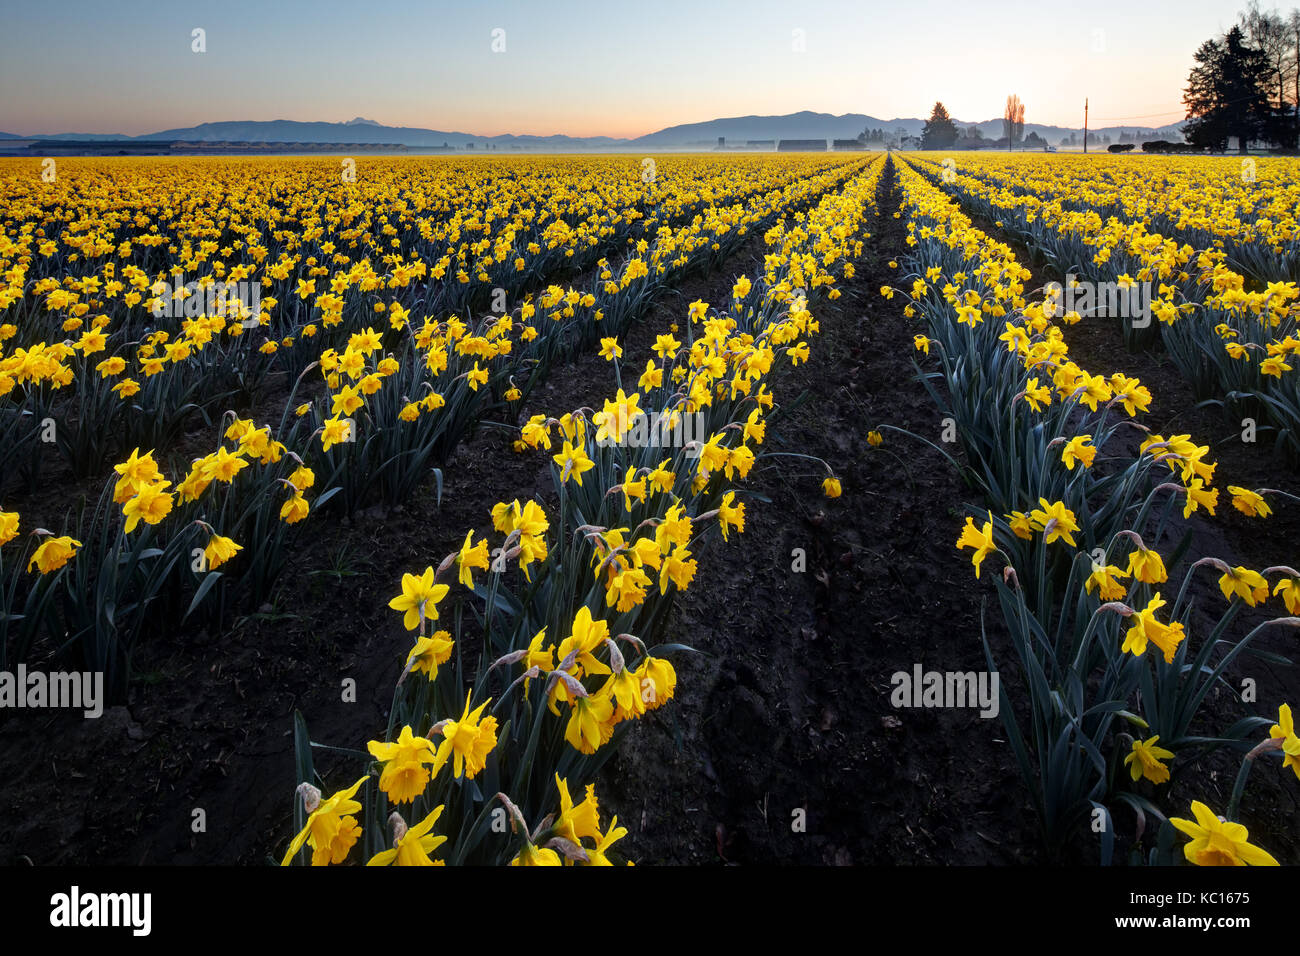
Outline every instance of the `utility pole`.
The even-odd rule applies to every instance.
[[[1085,122],[1084,126],[1083,149],[1084,153],[1087,153],[1088,138],[1088,99],[1086,96],[1085,101]]]

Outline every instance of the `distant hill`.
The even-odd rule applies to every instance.
[[[714,145],[719,136],[724,136],[729,144],[742,144],[746,140],[838,138],[854,138],[867,127],[883,126],[891,131],[896,124],[921,121],[881,121],[865,115],[851,113],[840,116],[807,111],[792,114],[773,116],[749,116],[710,120],[703,122],[673,126],[633,139],[631,144],[655,147],[667,147],[685,145]]]
[[[229,121],[204,123],[193,127],[169,129],[150,134],[142,138],[158,140],[175,140],[205,142],[305,142],[326,143],[381,142],[417,146],[441,146],[444,142],[462,146],[474,136],[464,133],[402,127],[388,127],[357,120],[345,123],[307,122],[277,120],[273,121]]]
[[[852,139],[866,129],[882,129],[888,134],[919,135],[926,121],[916,117],[884,119],[854,112],[841,115],[803,111],[786,115],[730,117],[673,126],[632,139],[600,136],[576,137],[559,134],[546,136],[509,134],[485,136],[459,131],[385,126],[361,117],[338,123],[285,120],[209,122],[190,127],[170,129],[137,136],[74,133],[21,135],[1,132],[2,139],[29,138],[84,141],[135,140],[205,142],[336,143],[384,143],[416,148],[464,147],[472,142],[478,150],[489,144],[498,148],[543,149],[660,149],[713,147],[722,136],[730,146],[742,146],[747,140],[813,139]],[[1092,134],[1116,140],[1121,133],[1149,135],[1152,139],[1180,139],[1181,122],[1156,128],[1133,126],[1092,129]],[[1053,145],[1072,134],[1080,138],[1083,129],[1026,123],[1024,133],[1034,132]],[[976,125],[988,140],[1002,136],[1002,119],[971,122],[953,119],[962,131]]]
[[[884,119],[864,114],[851,113],[840,115],[804,111],[792,114],[775,116],[746,116],[673,126],[631,141],[633,145],[664,147],[679,145],[715,145],[719,136],[725,137],[728,144],[739,145],[748,140],[837,138],[846,139],[854,138],[865,129],[883,129],[887,135],[903,131],[904,135],[917,136],[922,132],[926,120],[915,117]],[[1082,127],[1075,129],[1026,123],[1024,133],[1034,132],[1054,145],[1072,133],[1081,138]],[[987,139],[996,139],[1003,135],[1003,121],[999,119],[972,122],[953,119],[962,132],[976,125]],[[1089,130],[1095,136],[1108,135],[1114,141],[1122,131],[1131,134],[1152,129],[1148,127],[1111,127]],[[1155,129],[1152,138],[1178,137],[1180,123]]]
[[[564,135],[544,136],[510,134],[486,137],[461,131],[448,131],[406,127],[388,127],[359,118],[346,123],[304,122],[286,120],[266,121],[241,121],[206,123],[193,127],[164,130],[141,137],[146,139],[215,142],[279,142],[344,143],[367,142],[399,144],[410,147],[463,147],[472,141],[480,149],[485,144],[575,148],[617,145],[628,141],[606,137],[572,137]]]
[[[40,140],[106,141],[117,141],[153,138],[150,136],[144,136],[134,137],[122,134],[61,133],[57,134],[35,133],[28,135],[17,135],[12,138]]]

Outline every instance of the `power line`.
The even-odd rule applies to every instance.
[[[1104,121],[1115,121],[1146,118],[1155,118],[1167,116],[1179,115],[1185,113],[1185,110],[1181,109],[1164,113],[1138,115],[1134,116],[1099,118],[1098,119]]]
[[[1119,117],[1109,118],[1099,118],[1103,121],[1114,121],[1130,119],[1150,118],[1154,118],[1184,114],[1187,112],[1184,108],[1176,111],[1166,113],[1148,114],[1140,116]],[[1252,92],[1224,101],[1221,105],[1232,105],[1254,99],[1258,96],[1258,92]],[[1293,104],[1283,104],[1288,108]]]

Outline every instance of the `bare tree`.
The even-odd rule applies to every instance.
[[[1293,45],[1292,58],[1292,68],[1294,83],[1294,97],[1295,119],[1300,126],[1300,9],[1292,9],[1288,21],[1288,28],[1292,36]]]
[[[1014,141],[1023,133],[1025,109],[1024,105],[1016,94],[1010,94],[1007,99],[1004,114],[1004,127],[1008,140],[1008,150],[1011,151]]]
[[[1250,0],[1248,7],[1240,16],[1240,24],[1253,47],[1262,51],[1267,59],[1276,91],[1276,98],[1272,104],[1280,109],[1287,105],[1287,88],[1289,80],[1296,76],[1295,42],[1296,38],[1293,28],[1298,12],[1293,10],[1290,21],[1276,11],[1262,11],[1257,0]]]

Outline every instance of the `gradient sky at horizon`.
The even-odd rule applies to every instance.
[[[140,134],[224,120],[346,121],[360,115],[390,126],[414,126],[484,136],[502,133],[637,136],[668,126],[730,116],[795,112],[864,113],[883,119],[927,115],[937,99],[960,121],[981,121],[1000,116],[1008,92],[1021,95],[1029,122],[1080,127],[1084,96],[1091,98],[1091,125],[1161,125],[1181,119],[1180,97],[1197,46],[1234,24],[1245,0],[1164,0],[1140,5],[1129,0],[1094,0],[1088,5],[1007,0],[919,0],[915,2],[656,0],[652,3],[482,0],[478,3],[389,0],[167,2],[163,0],[57,0],[43,4],[9,5],[0,16],[0,131],[28,135],[70,132]],[[191,52],[191,30],[205,29],[207,53]],[[492,30],[505,29],[505,53],[492,52]],[[803,30],[805,53],[793,50],[794,30]]]

